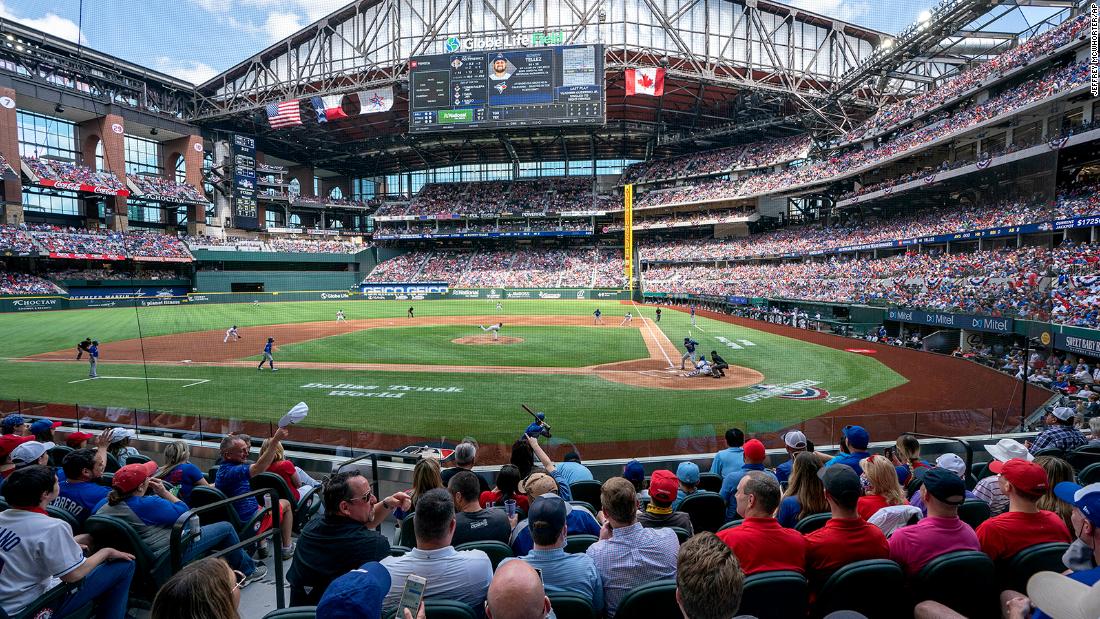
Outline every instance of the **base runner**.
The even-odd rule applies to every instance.
[[[227,329],[223,343],[227,343],[231,337],[237,340],[242,339],[238,332],[238,328],[235,324],[231,328]]]
[[[502,322],[486,326],[478,325],[483,331],[491,333],[491,339],[495,341],[499,339],[499,332],[503,324]]]

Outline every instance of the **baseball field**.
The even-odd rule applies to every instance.
[[[596,453],[664,453],[701,439],[709,442],[733,424],[761,433],[824,419],[862,415],[872,420],[922,411],[1011,409],[1016,381],[965,361],[701,312],[694,327],[687,313],[666,307],[659,323],[652,307],[617,301],[505,300],[501,309],[488,300],[353,301],[234,303],[1,314],[0,400],[73,405],[79,417],[127,419],[127,408],[143,411],[152,425],[195,428],[198,417],[206,430],[217,431],[234,422],[272,423],[299,400],[308,403],[311,412],[291,438],[361,447],[394,448],[420,440],[451,441],[473,435],[483,442],[505,445],[516,439],[530,420],[520,403],[545,412],[557,440],[606,448]],[[699,353],[718,352],[731,365],[724,378],[688,377],[680,369],[685,336],[699,342]],[[88,379],[88,363],[76,360],[75,345],[86,336],[100,341],[98,379]],[[256,369],[268,337],[274,337],[275,372]],[[228,327],[239,325],[240,339],[225,340]],[[485,327],[501,322],[497,340]],[[597,307],[603,312],[602,324],[593,324]],[[635,319],[621,325],[628,310]],[[348,320],[335,321],[339,309]]]

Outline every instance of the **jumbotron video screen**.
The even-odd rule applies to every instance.
[[[604,54],[602,45],[575,45],[536,48],[459,52],[448,54],[414,57],[409,62],[410,100],[410,130],[415,133],[493,128],[588,125],[602,125],[605,121],[604,84]]]

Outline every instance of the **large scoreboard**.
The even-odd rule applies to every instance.
[[[411,58],[409,65],[410,101],[410,128],[412,132],[428,132],[519,127],[598,125],[605,123],[604,80],[604,54],[602,45],[573,45],[502,50],[460,52]]]

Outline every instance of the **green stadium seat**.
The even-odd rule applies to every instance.
[[[1064,450],[1057,448],[1047,448],[1034,453],[1033,455],[1037,457],[1040,456],[1046,456],[1055,457],[1059,458],[1064,459],[1066,455]]]
[[[595,518],[598,512],[598,511],[593,505],[585,501],[576,500],[572,500],[568,503],[573,506],[581,508],[587,511]],[[522,509],[517,511],[522,512]]]
[[[455,547],[456,550],[481,550],[487,554],[492,564],[494,571],[503,560],[514,556],[510,546],[508,544],[494,540],[483,540],[464,543]]]
[[[219,465],[213,465],[206,473],[205,477],[208,483],[214,484],[216,480],[217,470],[219,469]]]
[[[682,544],[691,537],[691,533],[687,530],[681,527],[667,527],[676,533],[679,543]]]
[[[811,533],[825,526],[826,522],[831,518],[831,513],[823,513],[813,514],[800,519],[795,525],[794,529],[804,535]]]
[[[743,519],[736,519],[728,522],[723,525],[719,530],[720,531],[728,529],[739,526],[743,523]]]
[[[704,472],[700,474],[698,486],[699,489],[711,492],[718,493],[721,488],[723,480],[722,476],[715,473]]]
[[[241,539],[251,538],[258,534],[262,521],[263,510],[259,512],[247,521],[242,521],[238,513],[230,503],[219,508],[200,514],[200,521],[202,525],[218,522],[228,522],[233,525]],[[194,509],[212,504],[227,498],[221,491],[212,486],[197,486],[193,488],[189,503],[190,507]]]
[[[158,590],[171,575],[170,554],[167,549],[158,553],[153,551],[130,525],[120,518],[108,515],[96,514],[86,519],[84,530],[93,537],[97,546],[114,548],[120,551],[132,554],[135,558],[135,573],[130,591],[133,596],[152,602]]]
[[[717,532],[726,521],[725,514],[726,506],[725,502],[719,494],[703,491],[699,491],[686,497],[678,506],[678,510],[687,513],[691,520],[694,531],[698,533],[704,531]]]
[[[1100,463],[1100,447],[1090,447],[1086,446],[1077,449],[1070,452],[1066,455],[1066,459],[1071,465],[1075,471],[1082,471],[1090,465]]]
[[[615,618],[620,619],[635,619],[674,618],[682,615],[675,598],[676,584],[674,579],[650,582],[633,588],[622,597],[616,609]]]
[[[69,512],[59,507],[52,505],[48,505],[46,509],[49,516],[67,522],[70,526],[74,535],[79,534],[83,531],[82,525],[78,519]]]
[[[1018,591],[1026,591],[1027,581],[1033,575],[1041,571],[1048,571],[1063,572],[1066,568],[1062,561],[1062,557],[1068,548],[1070,544],[1057,542],[1038,544],[1025,548],[998,566],[998,573],[1001,589],[1012,589]]]
[[[738,614],[752,616],[758,619],[782,619],[806,617],[808,610],[809,588],[807,580],[800,572],[781,570],[760,572],[745,577],[741,603],[738,609]]]
[[[46,452],[49,454],[49,465],[56,468],[61,467],[64,457],[75,450],[65,445],[56,445]]]
[[[942,555],[927,563],[910,581],[914,603],[931,600],[941,603],[967,617],[974,618],[999,616],[998,590],[994,563],[985,553],[978,551],[958,551]]]
[[[959,518],[975,529],[983,522],[991,517],[991,510],[988,504],[980,499],[966,499],[963,504],[959,506],[958,513]]]
[[[9,615],[0,608],[0,619],[47,619],[54,614],[53,609],[60,605],[65,597],[80,585],[77,583],[62,583],[51,588],[34,600],[17,615]],[[83,607],[72,613],[66,615],[64,619],[88,619],[94,615],[94,604],[90,602]]]
[[[594,507],[602,505],[600,495],[602,487],[602,483],[597,480],[582,480],[568,485],[573,499],[584,502]]]
[[[1100,482],[1100,463],[1087,465],[1078,475],[1078,482],[1083,485],[1088,485],[1092,483]]]
[[[396,557],[401,556],[405,554],[411,550],[410,548],[404,546],[394,545],[390,545],[390,556]]]
[[[413,516],[415,512],[409,512],[402,520],[401,525],[395,533],[395,537],[394,541],[396,545],[412,548],[416,548],[416,541]]]
[[[814,615],[823,616],[838,610],[858,611],[871,619],[904,616],[912,614],[904,601],[905,577],[898,563],[884,559],[873,559],[854,562],[839,569],[828,578],[818,593],[814,606]]]
[[[126,460],[126,464],[143,464],[152,460],[148,457],[141,454],[129,456]]]
[[[109,452],[106,454],[107,460],[106,465],[104,469],[106,473],[112,473],[117,472],[121,465],[119,461],[115,455]]]
[[[294,518],[293,525],[294,532],[300,532],[305,525],[318,513],[321,505],[321,497],[318,492],[319,488],[312,487],[301,493],[300,497],[296,501],[289,487],[281,476],[270,472],[265,472],[250,478],[251,489],[269,488],[275,490],[281,499],[285,499],[294,507],[293,514]]]
[[[425,615],[427,619],[478,619],[475,611],[468,605],[464,603],[452,600],[424,599]]]
[[[587,534],[574,534],[567,536],[564,549],[566,553],[584,553],[588,547],[600,540],[598,536]]]
[[[273,610],[262,617],[265,619],[315,619],[316,615],[316,606],[299,606]]]
[[[591,600],[583,595],[572,592],[549,592],[545,595],[550,599],[552,608],[557,619],[598,619],[598,615],[592,606]]]

